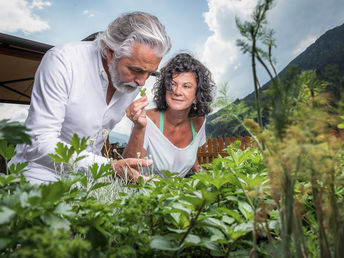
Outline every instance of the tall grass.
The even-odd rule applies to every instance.
[[[238,45],[244,53],[249,53],[252,65],[259,129],[253,120],[247,120],[243,122],[250,132],[256,132],[256,137],[263,149],[264,158],[268,171],[272,196],[279,210],[282,251],[278,256],[287,257],[306,257],[315,255],[322,257],[343,257],[343,228],[344,224],[343,193],[344,184],[340,157],[343,152],[343,143],[331,135],[329,128],[336,128],[336,120],[343,111],[334,109],[331,105],[333,98],[325,93],[327,83],[318,79],[313,71],[301,72],[297,69],[291,69],[283,78],[279,78],[275,69],[272,56],[272,47],[274,46],[273,31],[267,28],[266,14],[273,6],[273,0],[259,1],[252,15],[252,20],[243,22],[237,20],[238,29],[244,38],[238,41]],[[256,73],[256,59],[261,64],[271,79],[270,89],[266,92],[263,105],[258,91],[259,80]],[[305,237],[314,234],[317,240],[318,251],[314,252]],[[261,106],[268,112],[269,124],[263,128],[260,110]],[[267,48],[266,52],[263,47]]]

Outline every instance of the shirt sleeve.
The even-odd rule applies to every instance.
[[[48,154],[55,153],[55,149],[58,142],[62,142],[69,145],[60,139],[62,125],[64,121],[66,108],[71,87],[72,87],[72,68],[67,57],[66,59],[62,53],[53,49],[47,52],[42,61],[35,75],[35,80],[32,95],[29,115],[26,121],[26,125],[32,140],[32,145],[26,147],[25,158],[29,161],[54,169],[54,164]],[[95,162],[100,163],[107,163],[107,159],[85,151],[81,154],[87,157],[79,163],[79,167],[86,169]]]

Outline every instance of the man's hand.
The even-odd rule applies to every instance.
[[[126,112],[127,117],[133,122],[135,126],[138,126],[142,128],[146,126],[147,122],[146,118],[146,114],[145,107],[148,105],[147,96],[145,96],[143,97],[138,99],[133,102],[127,107]]]
[[[115,171],[117,176],[123,179],[125,179],[125,170],[127,170],[127,176],[128,182],[132,182],[137,183],[140,176],[142,176],[144,180],[147,180],[151,177],[144,176],[140,174],[137,170],[143,167],[149,166],[153,164],[153,162],[151,159],[145,160],[147,159],[126,158],[128,159],[117,160],[119,161],[113,162],[111,164],[111,169]]]

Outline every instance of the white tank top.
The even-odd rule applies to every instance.
[[[184,148],[179,148],[172,144],[161,132],[151,119],[147,115],[147,123],[143,146],[146,151],[146,155],[148,158],[150,154],[153,160],[153,165],[143,170],[146,174],[148,169],[155,174],[160,174],[163,178],[165,177],[161,171],[163,170],[167,170],[171,172],[178,172],[177,176],[185,177],[195,163],[197,157],[197,153],[198,147],[202,146],[206,141],[205,127],[206,119],[204,121],[201,127],[196,136],[190,144]]]

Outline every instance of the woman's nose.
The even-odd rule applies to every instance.
[[[176,86],[173,86],[172,88],[173,92],[175,95],[179,95],[180,93],[180,87]]]

